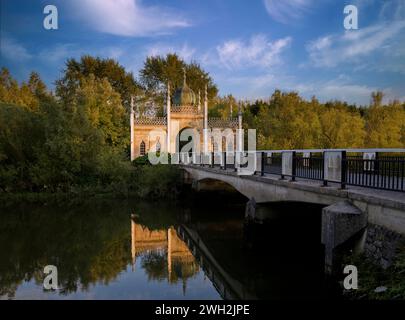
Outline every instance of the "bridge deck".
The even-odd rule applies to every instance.
[[[266,174],[262,177],[260,174],[252,175],[239,175],[232,169],[225,170],[221,168],[195,165],[180,165],[183,167],[188,168],[187,167],[217,174],[237,176],[241,177],[243,179],[250,179],[259,181],[264,183],[286,185],[287,183],[289,187],[303,189],[309,191],[318,192],[322,191],[322,193],[359,200],[365,200],[372,203],[388,204],[388,206],[397,208],[401,210],[405,210],[405,193],[396,191],[381,190],[364,187],[353,186],[349,185],[344,190],[340,188],[340,183],[329,183],[327,187],[322,186],[322,181],[300,178],[296,178],[296,181],[292,182],[288,178],[284,180],[280,180],[280,175]]]

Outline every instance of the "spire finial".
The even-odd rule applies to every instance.
[[[183,86],[186,86],[186,70],[184,66],[183,69]]]

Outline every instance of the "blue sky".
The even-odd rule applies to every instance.
[[[7,66],[18,80],[25,80],[31,70],[38,71],[49,86],[60,77],[66,58],[89,54],[115,58],[137,76],[146,56],[176,52],[187,61],[195,60],[212,75],[222,95],[231,93],[240,98],[265,98],[272,94],[275,88],[297,91],[307,99],[314,95],[322,100],[339,99],[358,104],[368,104],[372,90],[383,90],[387,98],[405,100],[405,0],[322,0],[154,0],[150,1],[130,0],[1,0],[1,66]],[[343,28],[343,10],[346,4],[356,5],[359,13],[359,29],[348,31]],[[59,30],[45,30],[43,26],[43,8],[48,4],[56,5],[59,13]]]

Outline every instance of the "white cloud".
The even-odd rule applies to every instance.
[[[377,90],[377,88],[366,86],[368,85],[348,84],[343,84],[332,82],[324,84],[319,84],[314,87],[301,88],[301,91],[309,95],[314,95],[323,100],[336,100],[346,101],[350,103],[368,104],[372,92]],[[388,89],[384,90],[387,91]]]
[[[252,75],[229,77],[220,77],[221,83],[221,88],[236,88],[237,98],[247,98],[251,100],[261,98],[266,99],[277,89],[284,91],[295,91],[305,98],[309,99],[313,96],[317,97],[320,101],[324,102],[332,100],[338,100],[345,101],[351,104],[364,105],[369,105],[371,94],[373,91],[382,90],[385,94],[385,102],[396,99],[405,101],[402,90],[388,86],[378,87],[357,82],[349,76],[342,74],[333,79],[325,81],[318,80],[314,80],[303,82],[299,77],[286,75],[283,71],[272,73],[264,73]]]
[[[24,46],[18,42],[11,38],[2,34],[0,37],[1,37],[1,46],[0,44],[1,55],[7,59],[18,62],[20,61],[24,61],[28,60],[32,58],[32,56]]]
[[[402,30],[405,29],[405,21],[395,21],[391,23],[380,23],[354,31],[347,31],[341,35],[330,35],[316,39],[307,45],[307,50],[310,56],[311,61],[315,66],[324,67],[334,67],[342,63],[359,62],[365,57],[378,52],[384,54],[389,54],[394,55],[399,48],[393,48],[392,45],[397,46],[397,36],[401,34]],[[400,46],[403,47],[402,43]]]
[[[112,46],[104,47],[86,47],[80,46],[76,44],[70,43],[65,43],[63,44],[57,44],[53,46],[43,49],[37,53],[37,57],[42,61],[47,63],[51,63],[55,65],[59,65],[64,63],[67,59],[72,58],[78,59],[84,55],[94,55],[105,58],[110,58],[118,60],[120,58],[127,52],[123,47]]]
[[[387,20],[401,20],[405,19],[405,1],[401,0],[386,0],[383,4],[381,9],[380,12],[380,19]]]
[[[158,6],[146,6],[139,0],[70,0],[69,5],[73,6],[73,10],[68,10],[74,13],[75,17],[90,25],[93,28],[98,31],[110,34],[124,36],[149,36],[159,34],[167,34],[176,28],[189,27],[189,23],[178,13],[169,8]]]
[[[340,75],[338,78],[327,81],[314,81],[307,84],[297,84],[291,83],[290,88],[297,91],[301,94],[307,97],[315,96],[322,101],[337,100],[345,101],[349,103],[354,103],[358,105],[368,105],[371,98],[371,93],[378,90],[382,90],[385,95],[384,102],[400,98],[401,93],[388,86],[384,87],[380,87],[372,86],[355,82],[345,75]]]
[[[146,56],[163,56],[170,53],[175,53],[186,62],[190,62],[195,56],[195,54],[196,50],[188,45],[189,44],[184,44],[181,46],[170,45],[162,43],[158,43],[151,46],[147,47],[146,54]]]
[[[218,62],[223,66],[229,69],[234,69],[250,67],[270,67],[280,63],[281,59],[280,55],[284,49],[288,47],[293,40],[289,37],[283,38],[272,42],[268,40],[265,35],[256,35],[251,37],[249,41],[235,40],[229,40],[216,47],[216,52],[214,56],[211,55],[209,58],[205,57],[205,62],[213,64],[217,64]]]
[[[311,5],[313,5],[313,0],[264,0],[265,7],[269,15],[275,20],[279,22],[285,23],[289,23],[293,19],[299,19],[302,15],[310,10]]]

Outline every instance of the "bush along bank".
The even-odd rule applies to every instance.
[[[177,166],[160,164],[156,165],[151,165],[146,157],[141,157],[132,163],[122,164],[109,172],[108,176],[100,176],[91,180],[84,181],[80,181],[50,189],[46,186],[37,190],[0,190],[0,203],[8,203],[24,201],[33,203],[62,202],[79,202],[91,198],[123,198],[162,199],[169,199],[176,200],[182,191],[182,178],[181,171]]]

